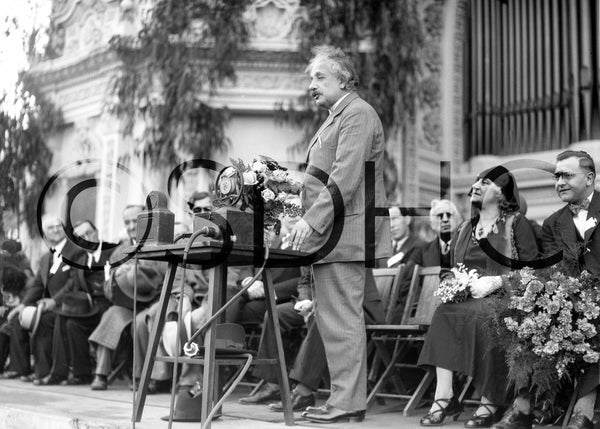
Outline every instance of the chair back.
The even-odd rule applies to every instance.
[[[393,311],[396,305],[397,297],[403,270],[406,265],[402,264],[394,268],[379,268],[373,269],[373,274],[377,289],[379,293],[384,310],[384,323],[390,325]]]
[[[416,265],[414,269],[410,287],[404,311],[402,322],[403,325],[422,325],[429,326],[435,310],[441,302],[439,298],[433,294],[437,289],[439,285],[440,266],[430,267],[423,267]]]

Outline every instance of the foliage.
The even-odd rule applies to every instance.
[[[236,204],[240,201],[240,209],[244,210],[249,207],[256,211],[258,209],[257,204],[261,204],[264,211],[264,225],[268,228],[273,228],[275,233],[279,234],[281,226],[280,216],[287,216],[294,217],[304,215],[301,206],[290,201],[290,197],[298,196],[302,189],[302,185],[289,176],[287,169],[271,158],[261,155],[259,159],[255,159],[251,165],[240,159],[236,160],[231,159],[232,166],[226,168],[219,176],[216,191],[217,198],[214,203],[215,205]]]
[[[304,61],[309,61],[312,47],[322,44],[329,44],[340,47],[353,56],[361,83],[358,90],[362,97],[376,109],[380,117],[387,137],[404,128],[412,121],[421,95],[420,82],[421,64],[424,36],[417,10],[417,0],[330,0],[325,2],[318,0],[305,0],[308,18],[300,26],[300,52]],[[304,150],[310,139],[327,114],[317,110],[307,93],[298,100],[297,107],[280,108],[278,117],[302,127],[304,136],[295,146],[295,150]],[[386,153],[386,176],[388,184],[397,174],[393,162]]]
[[[122,73],[113,81],[112,92],[117,101],[110,106],[110,111],[124,120],[124,134],[131,134],[135,123],[143,117],[148,125],[142,137],[136,141],[136,152],[153,166],[172,165],[178,162],[181,157],[208,157],[214,152],[222,149],[229,143],[223,130],[229,116],[226,108],[214,108],[199,99],[199,94],[214,93],[217,84],[227,80],[235,80],[234,61],[247,41],[247,31],[241,16],[251,0],[159,0],[154,7],[151,17],[136,37],[116,36],[110,42],[123,62]]]
[[[63,124],[62,112],[55,107],[53,103],[39,93],[28,79],[22,79],[22,84],[18,87],[16,97],[18,110],[14,113],[9,113],[16,105],[7,106],[5,95],[0,101],[0,201],[3,210],[11,210],[24,220],[29,230],[33,235],[37,228],[37,219],[36,214],[37,202],[43,187],[47,181],[52,155],[46,144],[47,137]]]
[[[536,395],[545,392],[557,391],[561,384],[577,375],[581,369],[592,363],[598,362],[600,355],[600,340],[597,335],[597,326],[600,321],[600,293],[599,278],[586,272],[581,273],[562,263],[549,268],[534,270],[527,268],[510,273],[506,278],[504,286],[505,292],[504,298],[498,301],[494,314],[494,325],[500,341],[506,352],[510,378],[518,386],[528,385]]]

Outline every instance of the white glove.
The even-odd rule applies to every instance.
[[[265,294],[263,282],[257,279],[247,290],[248,296],[250,300],[261,299],[265,297]],[[248,277],[242,281],[242,286],[246,286],[253,277]]]
[[[487,296],[502,286],[502,280],[501,276],[482,276],[473,282],[471,286],[471,293],[472,297],[477,299]]]

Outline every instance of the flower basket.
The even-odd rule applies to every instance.
[[[562,383],[578,375],[584,367],[598,362],[600,357],[600,341],[597,334],[597,327],[600,320],[600,289],[599,278],[585,271],[576,277],[564,273],[569,272],[564,265],[560,264],[545,269],[535,270],[528,268],[513,272],[506,276],[504,282],[504,297],[498,300],[494,315],[494,324],[498,336],[498,340],[505,350],[509,371],[509,378],[518,386],[530,386],[532,391],[538,393],[557,391]]]

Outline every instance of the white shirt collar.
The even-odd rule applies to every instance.
[[[351,94],[351,92],[348,92],[343,96],[335,103],[334,104],[329,110],[329,112],[330,114],[334,112],[336,108],[347,96]]]
[[[66,243],[66,238],[65,238],[59,242],[56,246],[53,247],[54,251],[53,253],[55,258],[61,255],[63,249]]]

